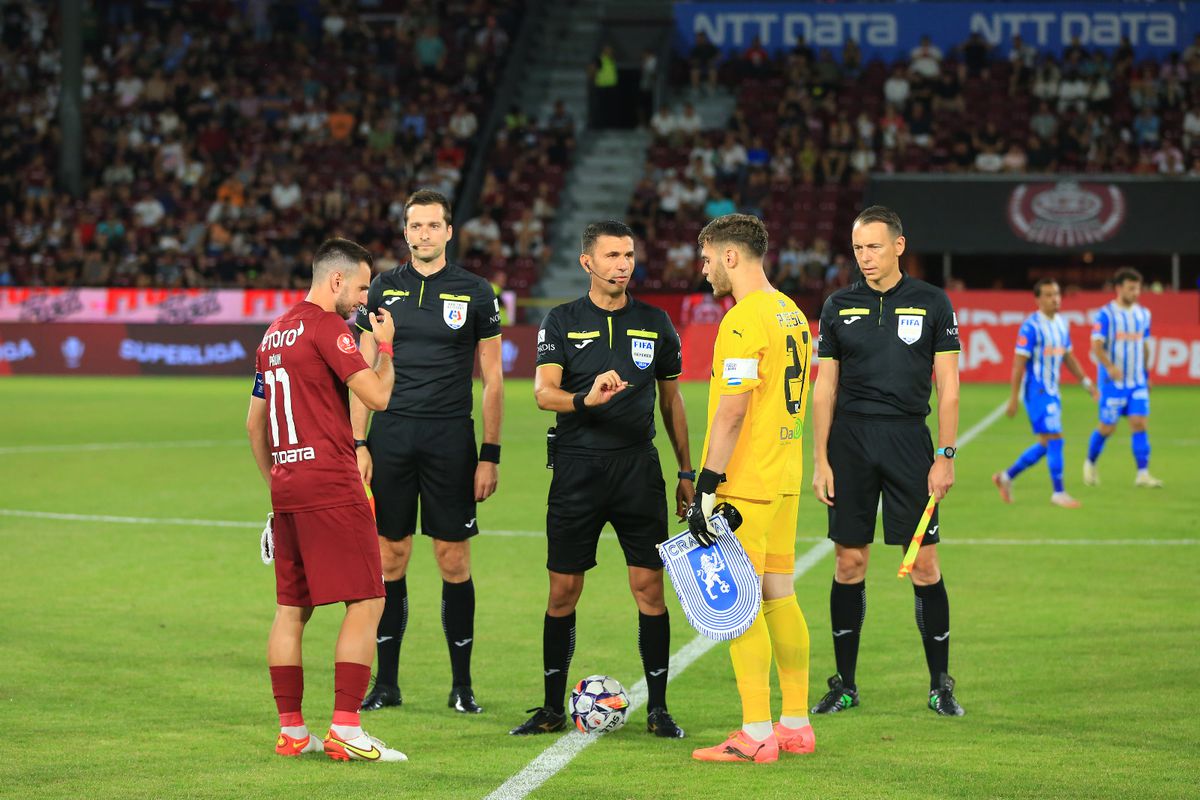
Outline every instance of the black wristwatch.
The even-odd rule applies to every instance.
[[[362,447],[368,447],[368,442],[364,439],[355,439],[354,442],[355,449]]]
[[[944,447],[939,447],[936,451],[936,455],[943,456],[948,459],[954,459],[957,451],[955,447],[951,446]]]
[[[694,481],[696,477],[696,474],[694,470],[680,470],[677,474],[677,478],[681,480],[685,480]]]

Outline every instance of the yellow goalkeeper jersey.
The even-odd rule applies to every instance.
[[[725,471],[728,479],[718,490],[721,495],[768,501],[781,494],[800,494],[803,475],[802,431],[809,390],[808,373],[812,349],[810,329],[806,317],[788,296],[774,290],[756,292],[739,301],[722,319],[714,348],[708,405],[708,419],[702,463],[707,457],[713,419],[721,396],[752,393],[744,422],[732,457]]]

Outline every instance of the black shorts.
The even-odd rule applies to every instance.
[[[834,506],[828,509],[829,538],[842,545],[856,546],[873,543],[878,505],[882,491],[884,540],[886,544],[908,546],[928,501],[928,473],[934,461],[934,453],[929,430],[923,420],[911,418],[886,419],[837,414],[832,424],[827,452],[834,479]],[[935,508],[924,539],[924,543],[935,544],[939,541],[938,512]]]
[[[603,525],[612,523],[628,566],[662,569],[663,564],[655,546],[667,539],[667,508],[665,487],[657,450],[650,446],[617,454],[589,455],[557,454],[547,504],[548,570],[562,573],[581,573],[595,566],[598,541]]]
[[[405,417],[384,413],[376,413],[367,439],[373,462],[372,491],[374,495],[378,533],[389,540],[400,540],[415,533],[419,500],[422,532],[438,540],[462,541],[478,533],[474,487],[474,478],[478,460],[473,422],[470,418],[430,419]]]

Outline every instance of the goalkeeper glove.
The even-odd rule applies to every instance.
[[[273,512],[268,514],[267,521],[262,533],[260,541],[260,555],[264,564],[270,565],[274,560],[273,519],[274,515]]]
[[[721,530],[711,522],[716,502],[716,489],[725,476],[705,468],[698,474],[695,485],[695,494],[686,514],[689,530],[701,547],[712,547]]]

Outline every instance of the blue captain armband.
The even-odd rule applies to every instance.
[[[252,396],[262,399],[265,399],[264,379],[262,372],[256,372],[252,392]]]

